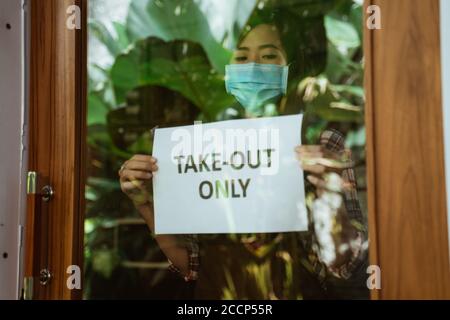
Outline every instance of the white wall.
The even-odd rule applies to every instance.
[[[440,6],[441,34],[441,48],[442,70],[442,79],[443,101],[444,134],[445,148],[446,181],[447,187],[447,216],[449,235],[449,249],[450,247],[450,0],[441,0]]]
[[[25,169],[22,165],[26,164],[25,149],[22,144],[22,137],[26,137],[24,123],[24,99],[25,95],[23,58],[24,54],[24,39],[25,35],[24,18],[22,7],[22,0],[0,0],[0,299],[17,299],[20,293],[19,284],[21,278],[20,263],[21,252],[20,248],[21,228],[24,224],[25,192]],[[6,28],[8,23],[11,29]]]

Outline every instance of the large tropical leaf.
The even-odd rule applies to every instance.
[[[136,47],[128,53],[118,57],[111,71],[111,76],[118,101],[124,101],[127,92],[135,88],[151,85],[161,86],[178,92],[193,103],[210,118],[211,118],[226,107],[233,103],[234,99],[226,93],[223,76],[215,71],[201,52],[195,55],[177,55],[178,48],[183,51],[188,52],[189,43],[176,42],[166,43],[152,39],[138,43]]]
[[[196,2],[208,21],[212,33],[216,40],[220,41],[224,47],[230,50],[235,50],[241,35],[241,31],[247,22],[257,4],[258,0],[232,0],[222,1],[223,4],[218,5],[217,1],[205,0],[196,0]]]
[[[88,96],[88,103],[89,107],[88,110],[87,125],[100,124],[106,124],[106,117],[109,110],[109,109],[98,94],[92,93],[91,92]]]
[[[153,36],[161,39],[165,41],[184,40],[195,42],[202,45],[208,57],[212,64],[218,72],[224,73],[224,67],[229,61],[231,56],[231,52],[225,49],[214,37],[211,32],[207,19],[193,0],[174,0],[170,1],[148,0],[133,0],[130,5],[127,21],[127,29],[129,37],[135,41],[144,39]]]
[[[127,36],[125,26],[119,23],[115,22],[113,24],[114,29],[114,33],[109,30],[102,21],[93,21],[95,20],[89,22],[89,27],[90,35],[96,37],[108,50],[112,57],[116,57],[118,55],[128,47],[130,43]]]

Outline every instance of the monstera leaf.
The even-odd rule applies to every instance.
[[[195,45],[184,42],[173,42],[167,43],[153,38],[140,42],[128,53],[118,57],[111,71],[111,76],[116,94],[116,99],[120,102],[125,101],[126,93],[135,88],[152,85],[164,87],[179,92],[199,108],[208,118],[212,118],[221,110],[233,103],[234,99],[226,93],[223,76],[215,71],[210,65],[202,50],[194,49],[194,54],[190,56],[188,47],[196,47]],[[176,54],[180,49],[185,54]]]
[[[133,0],[130,5],[127,21],[127,29],[129,37],[135,41],[144,39],[150,37],[156,37],[165,41],[182,40],[190,41],[201,44],[215,69],[220,73],[224,73],[224,67],[229,61],[231,56],[231,52],[225,49],[212,35],[207,19],[193,0],[175,0],[171,1],[149,0]]]
[[[99,95],[98,95],[94,93],[89,93],[88,98],[88,104],[89,106],[88,111],[87,124],[88,126],[96,124],[105,124],[106,122],[106,117],[109,110],[108,106],[105,104]]]

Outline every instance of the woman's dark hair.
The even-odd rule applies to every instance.
[[[286,52],[289,66],[289,78],[290,86],[296,83],[305,77],[316,75],[321,72],[325,68],[327,56],[327,43],[325,30],[323,20],[323,14],[319,13],[309,12],[307,7],[295,4],[303,1],[269,1],[261,0],[257,4],[240,37],[240,41],[254,28],[261,24],[270,24],[276,27],[280,35],[281,41]]]

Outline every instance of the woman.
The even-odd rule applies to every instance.
[[[333,130],[327,130],[322,134],[319,146],[299,146],[294,150],[308,182],[314,190],[316,199],[310,208],[311,232],[300,236],[302,249],[298,254],[305,257],[304,267],[301,268],[304,298],[364,298],[368,296],[364,278],[367,253],[362,244],[366,239],[365,229],[355,227],[355,221],[363,226],[363,221],[356,194],[355,181],[348,152],[344,148],[344,140],[341,134]],[[292,79],[299,64],[292,64],[288,46],[283,42],[280,30],[285,27],[272,23],[258,23],[254,24],[240,42],[234,53],[231,64],[226,67],[226,91],[237,99],[237,104],[233,108],[246,118],[266,114],[266,109],[276,105],[281,112],[286,108],[287,100],[285,94],[288,89],[288,73]],[[154,231],[154,213],[148,186],[153,176],[158,170],[157,159],[147,155],[137,155],[126,161],[119,172],[122,189],[131,199],[151,230]],[[198,244],[194,236],[156,235],[155,239],[163,252],[171,263],[171,269],[181,274],[186,281],[197,280],[199,273]],[[329,198],[337,195],[342,201],[334,208],[337,231],[321,233],[320,226],[320,208],[329,204]]]

